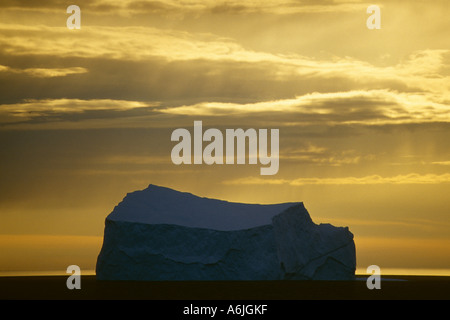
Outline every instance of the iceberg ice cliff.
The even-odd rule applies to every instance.
[[[335,227],[329,224],[315,224],[302,203],[287,203],[267,205],[237,203],[198,197],[189,193],[180,192],[167,188],[151,185],[147,189],[130,193],[114,209],[106,218],[103,245],[97,260],[96,271],[97,279],[104,280],[271,280],[294,279],[329,280],[353,280],[356,267],[356,258],[353,234],[345,227]]]

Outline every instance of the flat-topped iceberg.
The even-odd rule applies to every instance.
[[[355,246],[352,233],[345,227],[335,227],[329,224],[316,225],[301,202],[266,205],[237,203],[199,197],[167,188],[151,185],[147,189],[128,194],[114,209],[105,220],[104,242],[97,261],[96,273],[99,280],[268,280],[301,279],[344,280],[353,279],[356,266]]]

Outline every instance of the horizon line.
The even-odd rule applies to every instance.
[[[381,277],[386,276],[450,276],[450,268],[381,268]],[[0,277],[22,277],[45,276],[70,276],[71,274],[64,271],[58,270],[38,270],[36,271],[0,271]],[[365,268],[360,267],[356,269],[355,276],[370,276],[371,274],[367,272]],[[81,276],[95,276],[96,274],[95,269],[90,269],[86,270],[81,270]]]

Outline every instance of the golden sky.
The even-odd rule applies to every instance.
[[[137,0],[43,1],[7,0],[0,4],[0,271],[29,270],[64,270],[70,264],[78,264],[81,268],[93,269],[103,234],[104,219],[127,192],[145,188],[151,183],[214,198],[253,203],[304,202],[314,221],[349,227],[355,235],[358,268],[374,264],[387,268],[450,268],[450,121],[450,2],[446,0],[430,1],[377,0],[381,10],[381,30],[369,30],[366,26],[368,2],[356,0],[270,0],[222,1],[218,0],[150,1]],[[280,161],[278,174],[272,176],[260,176],[260,165],[174,165],[171,160],[171,134],[177,127],[192,130],[195,119],[203,121],[204,128],[275,128],[280,130]],[[81,10],[81,30],[66,28],[67,6],[77,4]]]

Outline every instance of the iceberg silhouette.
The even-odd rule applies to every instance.
[[[96,275],[98,280],[146,280],[150,281],[169,280],[280,280],[287,279],[306,280],[347,280],[354,279],[356,264],[356,256],[353,235],[347,227],[335,227],[329,224],[315,224],[302,203],[284,203],[267,205],[238,203],[199,197],[191,194],[149,184],[147,189],[129,193],[106,218],[103,244],[97,260]]]

